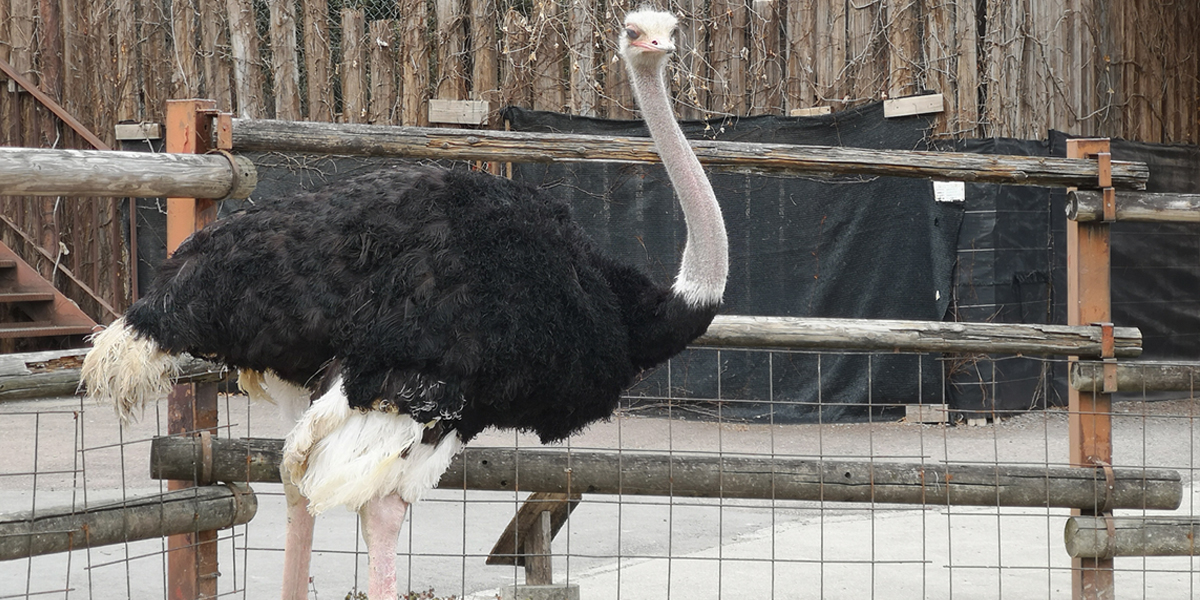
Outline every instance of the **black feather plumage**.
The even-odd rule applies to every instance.
[[[422,421],[439,418],[466,441],[490,425],[533,431],[544,441],[559,440],[612,413],[620,394],[640,371],[665,361],[706,329],[719,307],[694,308],[637,269],[617,263],[600,253],[571,219],[567,207],[541,190],[476,172],[415,166],[374,172],[325,190],[262,204],[230,216],[191,236],[162,267],[149,294],[132,307],[125,318],[134,330],[173,353],[188,352],[241,368],[275,371],[282,378],[307,386],[336,358],[351,406],[369,408],[384,400]]]

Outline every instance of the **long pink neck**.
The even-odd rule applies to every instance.
[[[687,239],[679,272],[672,290],[693,306],[720,304],[728,274],[728,242],[722,214],[710,182],[673,115],[664,75],[665,60],[627,63],[637,101],[680,202],[687,227]]]

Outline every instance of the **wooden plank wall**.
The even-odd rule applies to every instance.
[[[506,103],[600,117],[632,118],[632,100],[613,45],[624,13],[640,3],[630,0],[113,0],[82,3],[63,0],[0,0],[0,53],[22,69],[38,71],[87,126],[108,137],[116,120],[159,120],[166,97],[207,96],[247,117],[425,125],[428,99],[487,99],[497,108]],[[932,91],[944,94],[947,108],[935,135],[1044,138],[1048,129],[1157,142],[1198,143],[1200,4],[1189,0],[675,0],[667,3],[681,17],[681,47],[671,72],[680,115],[686,118],[785,113],[790,109],[829,105],[835,111],[879,99]]]
[[[62,81],[61,95],[94,130],[108,136],[115,119],[158,120],[166,97],[208,96],[248,117],[424,124],[428,98],[480,99],[594,116],[632,117],[632,102],[611,42],[631,1],[511,0],[271,0],[111,0],[99,3],[72,3],[61,0],[0,0],[0,49],[19,66]],[[1110,135],[1155,142],[1197,143],[1197,37],[1200,9],[1194,2],[1149,0],[909,0],[849,2],[842,0],[674,0],[670,7],[681,16],[682,47],[673,76],[680,114],[688,118],[784,112],[792,108],[831,106],[835,111],[881,98],[932,90],[945,95],[947,111],[934,132],[942,135],[1040,137],[1050,128],[1091,135]]]
[[[243,117],[427,125],[429,99],[483,99],[493,103],[488,126],[501,127],[496,110],[506,104],[599,117],[634,118],[634,104],[615,46],[625,12],[641,4],[638,0],[105,0],[0,0],[0,54],[109,143],[118,120],[161,121],[167,98],[208,97]],[[932,133],[939,136],[1045,138],[1049,129],[1143,141],[1197,144],[1200,137],[1200,3],[1190,0],[670,0],[667,4],[680,18],[680,50],[672,63],[671,82],[682,118],[786,113],[789,109],[828,106],[836,111],[884,98],[930,91],[943,93],[946,109]],[[4,239],[36,240],[46,255],[60,257],[77,279],[118,308],[126,304],[120,259],[104,265],[88,259],[113,244],[114,203],[100,200],[64,207],[40,200],[4,199]],[[82,143],[27,96],[0,81],[0,144],[67,147]]]

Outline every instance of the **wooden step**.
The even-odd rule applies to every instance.
[[[35,322],[0,323],[0,339],[23,338],[54,336],[65,336],[90,335],[94,328],[80,325],[54,325],[44,321]]]
[[[56,298],[53,292],[12,292],[6,291],[0,293],[0,303],[29,302],[41,302],[52,301]]]
[[[16,268],[17,264],[15,260],[11,259],[4,258],[0,258],[0,270]]]

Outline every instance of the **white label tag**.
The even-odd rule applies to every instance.
[[[965,202],[965,182],[959,181],[933,181],[933,185],[935,200],[939,202]]]

